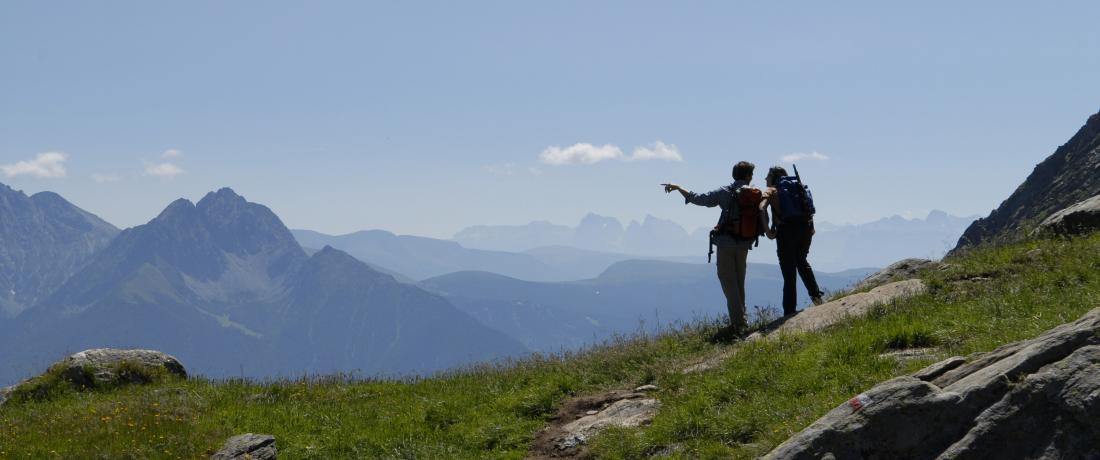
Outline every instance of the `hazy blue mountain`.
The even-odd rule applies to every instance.
[[[149,223],[123,231],[85,267],[48,298],[14,320],[8,334],[0,340],[0,384],[37,372],[65,353],[93,347],[137,347],[158,349],[175,355],[196,372],[213,376],[248,376],[299,375],[304,372],[360,371],[368,374],[430,372],[474,362],[525,353],[525,347],[501,333],[481,325],[443,299],[414,286],[402,284],[346,254],[328,247],[308,257],[279,218],[266,207],[247,201],[229,189],[222,189],[195,203],[178,199]]]
[[[818,224],[811,252],[811,263],[817,268],[825,270],[837,270],[853,267],[867,266],[882,267],[899,260],[910,257],[939,259],[954,247],[960,236],[976,217],[955,217],[940,211],[932,211],[925,219],[908,219],[896,216],[858,225],[844,225]]]
[[[378,265],[366,262],[358,259],[372,269],[379,272],[390,276],[400,283],[409,284],[417,284],[419,281],[408,276]],[[322,249],[307,247],[303,246],[303,249],[307,254],[311,256],[321,251]]]
[[[453,239],[468,248],[517,252],[541,246],[566,245],[572,245],[574,229],[563,225],[557,225],[544,221],[536,221],[523,225],[482,225],[468,227],[459,231]]]
[[[533,255],[558,270],[569,270],[565,261],[570,260],[585,273],[590,273],[600,260],[639,258],[668,259],[674,257],[705,261],[709,228],[703,227],[690,232],[674,222],[647,215],[641,222],[633,221],[624,227],[614,218],[588,214],[575,229],[542,222],[521,226],[488,226],[470,227],[456,234],[455,240],[468,247],[487,249],[521,251]],[[901,259],[911,257],[939,258],[952,246],[975,217],[953,217],[941,211],[932,211],[925,219],[908,219],[896,216],[858,225],[836,225],[819,221],[810,260],[819,269],[834,271],[863,267],[881,267]],[[750,262],[776,264],[775,244],[763,238],[759,247],[750,254]],[[578,249],[589,252],[582,256]],[[627,257],[610,256],[606,254],[622,255]]]
[[[535,257],[545,264],[561,272],[568,273],[575,279],[583,279],[594,278],[616,263],[631,260],[657,260],[671,262],[706,264],[706,254],[701,252],[692,256],[644,257],[635,255],[587,250],[569,246],[547,246],[528,250],[523,252]]]
[[[714,265],[679,263],[655,260],[630,260],[616,263],[596,278],[576,282],[540,283],[523,281],[485,272],[460,272],[426,280],[420,285],[439,294],[486,325],[506,333],[533,350],[545,352],[573,349],[607,339],[618,333],[631,333],[643,329],[652,331],[660,324],[667,327],[672,322],[719,316],[726,312],[724,298],[717,280]],[[749,270],[747,299],[748,305],[765,307],[779,304],[782,282],[778,267],[773,265],[751,264]],[[864,278],[872,268],[835,273],[818,273],[818,280],[825,289],[835,290],[846,287]]]
[[[651,256],[678,256],[698,251],[701,246],[684,228],[674,222],[647,215],[641,222],[632,221],[624,227],[617,219],[588,213],[575,228],[540,221],[520,226],[475,226],[464,229],[454,235],[454,240],[467,247],[490,250],[509,251],[525,251],[536,248],[551,246],[568,246],[593,251]]]
[[[573,279],[570,275],[551,268],[531,255],[466,248],[455,242],[422,237],[398,235],[380,230],[362,231],[346,235],[334,236],[307,230],[294,230],[293,234],[304,247],[320,247],[328,245],[346,252],[365,262],[389,269],[419,280],[454,272],[472,270],[493,272],[516,278],[537,281],[557,281]]]
[[[55,290],[69,277],[82,267],[118,233],[118,229],[94,215],[79,208],[52,192],[43,192],[28,196],[0,183],[0,320],[17,315]]]

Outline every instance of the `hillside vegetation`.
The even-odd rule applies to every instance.
[[[1100,235],[1072,240],[1038,240],[994,248],[981,248],[946,260],[948,267],[922,274],[929,287],[928,293],[876,309],[867,317],[849,321],[820,333],[741,344],[713,344],[707,339],[717,330],[713,324],[686,325],[656,336],[620,340],[583,353],[471,369],[416,381],[363,381],[345,377],[307,377],[269,382],[160,379],[160,383],[83,392],[62,388],[0,406],[0,458],[200,458],[214,452],[229,436],[247,432],[272,434],[277,438],[281,458],[523,458],[533,437],[567,396],[656,383],[662,406],[650,427],[609,430],[592,441],[591,453],[600,458],[634,458],[661,455],[671,458],[750,458],[761,455],[837,405],[882,380],[914,371],[941,358],[992,349],[999,345],[1031,337],[1100,305]],[[684,366],[729,347],[740,347],[732,358],[705,373],[683,374]],[[886,353],[913,348],[925,350],[903,360]]]

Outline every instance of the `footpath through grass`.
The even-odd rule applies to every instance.
[[[1100,305],[1100,237],[1069,241],[1046,240],[981,250],[948,261],[950,268],[924,274],[930,288],[927,294],[876,309],[870,316],[845,323],[824,332],[746,344],[724,365],[701,374],[682,375],[680,370],[689,362],[717,350],[704,339],[714,332],[713,326],[692,326],[660,337],[619,342],[588,353],[557,359],[532,360],[505,367],[473,369],[415,382],[355,382],[340,378],[260,383],[195,379],[85,393],[67,392],[46,401],[21,403],[0,408],[0,458],[200,458],[208,455],[231,435],[249,432],[275,434],[283,458],[522,458],[534,434],[567,396],[657,382],[662,407],[651,427],[611,430],[593,440],[593,453],[599,458],[749,458],[761,455],[845,400],[883,380],[914,371],[940,358],[988,350],[1002,344],[1031,337]],[[881,354],[905,348],[933,348],[933,356],[905,362]]]

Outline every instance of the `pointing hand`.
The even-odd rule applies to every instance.
[[[679,191],[684,190],[678,185],[669,183],[667,184],[659,184],[664,187],[664,191],[667,193],[671,193],[673,191]]]

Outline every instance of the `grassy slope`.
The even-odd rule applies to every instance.
[[[415,382],[349,382],[342,379],[306,379],[265,384],[195,379],[87,393],[70,392],[47,401],[11,405],[0,408],[0,457],[132,458],[198,458],[213,452],[228,436],[245,432],[271,433],[277,437],[282,458],[400,458],[523,457],[531,436],[566,395],[657,382],[663,406],[651,427],[608,431],[593,442],[598,457],[633,458],[661,453],[684,458],[748,458],[762,454],[843,401],[885,379],[919,369],[934,359],[902,363],[879,354],[897,348],[935,346],[937,358],[992,349],[1001,344],[1031,337],[1100,305],[1100,235],[1071,241],[1044,240],[978,251],[949,261],[950,269],[926,274],[931,290],[925,295],[877,309],[871,316],[849,322],[822,333],[746,345],[721,367],[702,374],[680,375],[684,363],[716,350],[705,339],[714,327],[696,325],[658,338],[616,343],[595,351],[562,359],[531,361],[500,368],[481,368]],[[1026,254],[1037,247],[1043,251],[1037,256]]]

